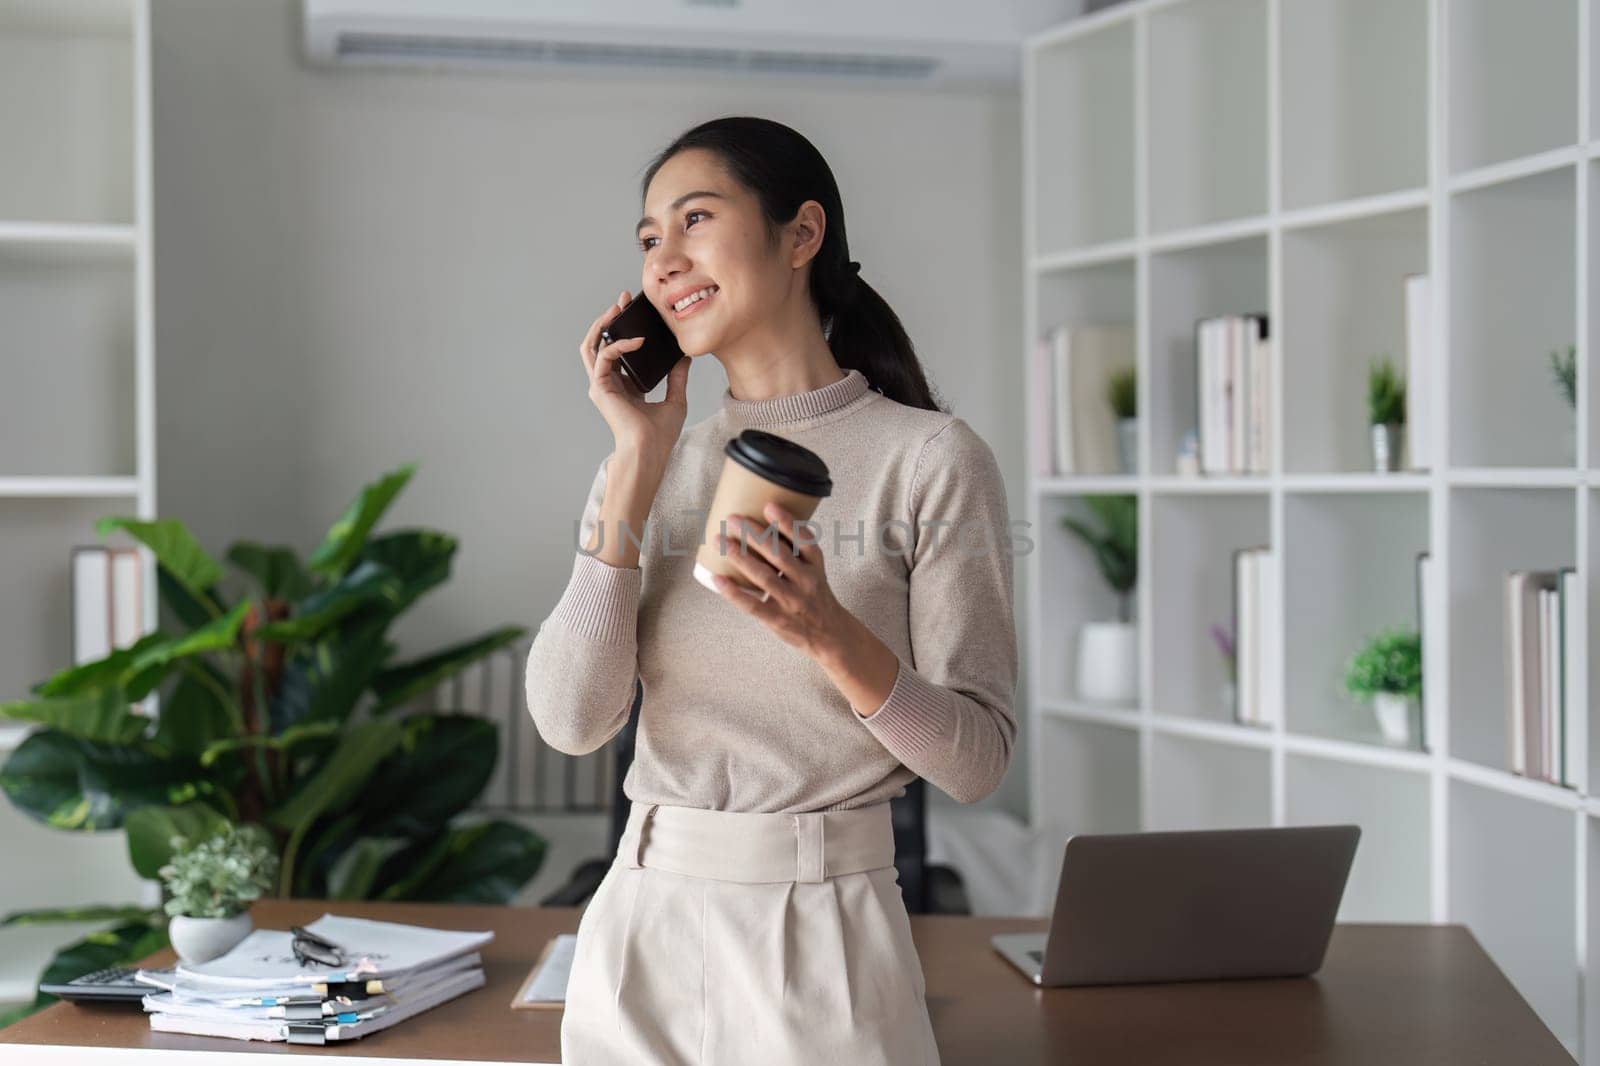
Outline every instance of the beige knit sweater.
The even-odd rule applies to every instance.
[[[624,727],[632,707],[636,676],[644,684],[634,758],[622,785],[629,800],[727,811],[802,812],[856,808],[896,797],[918,775],[961,802],[973,802],[996,790],[1010,762],[1017,727],[1013,707],[1018,668],[1013,609],[1013,533],[1002,476],[987,444],[959,417],[902,405],[874,390],[854,368],[842,379],[812,391],[759,401],[739,401],[725,388],[719,412],[685,429],[674,449],[643,531],[639,568],[615,567],[587,554],[604,490],[607,463],[601,462],[577,527],[573,571],[563,595],[538,630],[526,665],[526,698],[537,729],[549,745],[573,756],[597,750]],[[814,660],[693,578],[691,571],[729,439],[747,426],[780,434],[816,452],[828,465],[834,489],[811,517],[835,598],[897,653],[898,677],[884,704],[867,717],[857,713]]]

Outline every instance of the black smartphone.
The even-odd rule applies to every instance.
[[[634,384],[643,395],[651,392],[684,355],[667,323],[654,306],[642,293],[633,296],[625,308],[605,326],[600,335],[603,344],[636,337],[644,337],[643,342],[631,350],[619,352],[617,359],[620,373]]]

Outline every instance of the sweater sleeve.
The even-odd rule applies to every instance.
[[[569,581],[560,600],[541,624],[532,643],[526,665],[525,688],[528,709],[542,738],[554,749],[570,755],[584,755],[604,745],[625,726],[633,705],[638,668],[636,631],[643,569],[612,566],[583,551],[593,536],[604,491],[609,455],[597,471],[579,523],[578,545]]]
[[[962,419],[954,418],[924,443],[911,488],[912,555],[908,581],[911,662],[900,656],[897,678],[882,706],[859,719],[902,763],[961,803],[975,802],[997,790],[1008,767],[1017,729],[1013,707],[1018,674],[1017,642],[1014,617],[1013,559],[1007,502],[1002,476],[991,449]]]

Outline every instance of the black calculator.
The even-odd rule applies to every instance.
[[[75,978],[65,983],[42,983],[39,991],[55,995],[65,1000],[83,1002],[124,1002],[139,1003],[144,996],[161,991],[157,986],[136,980],[135,976],[140,967],[110,966]],[[172,974],[174,967],[151,969],[146,972],[154,974]]]

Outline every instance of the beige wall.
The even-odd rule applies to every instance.
[[[535,627],[557,600],[571,568],[571,522],[611,438],[587,397],[576,344],[589,322],[624,287],[638,288],[637,183],[652,154],[684,128],[722,113],[755,113],[790,123],[812,139],[832,165],[843,194],[854,259],[902,317],[942,395],[991,443],[1007,473],[1013,516],[1025,518],[1021,419],[1020,122],[1018,93],[940,92],[584,76],[308,69],[299,57],[299,4],[290,0],[156,0],[154,26],[155,212],[159,504],[162,516],[183,518],[214,552],[240,536],[310,549],[363,483],[411,458],[421,465],[387,521],[438,527],[461,537],[455,575],[396,631],[406,655],[508,621]],[[708,413],[726,383],[718,363],[707,359],[691,381],[691,421]],[[1026,749],[1019,747],[1011,775],[990,802],[1024,813]]]

